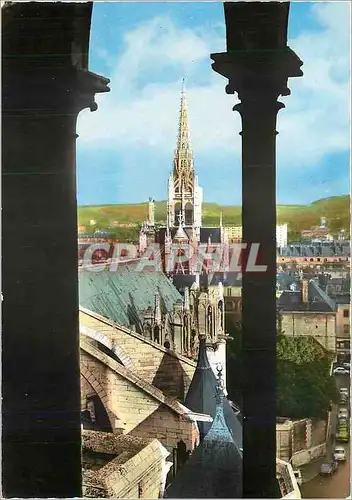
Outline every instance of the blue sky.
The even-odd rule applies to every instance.
[[[212,71],[209,53],[225,51],[225,33],[222,3],[136,3],[132,2],[114,3],[96,2],[93,9],[89,70],[111,79],[111,93],[96,96],[99,107],[97,112],[84,111],[79,115],[77,148],[78,204],[90,205],[144,202],[151,196],[158,200],[166,199],[167,181],[171,169],[177,133],[181,81],[185,75],[196,172],[206,201],[229,205],[241,203],[240,116],[231,110],[238,97],[225,94],[226,80]],[[327,3],[290,3],[289,44],[303,61],[303,77],[288,80],[291,96],[281,99],[287,107],[279,113],[277,147],[277,202],[281,204],[305,204],[324,197],[349,193],[349,127],[350,9],[349,2],[333,2]]]

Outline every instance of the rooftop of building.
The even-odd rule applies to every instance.
[[[336,303],[319,285],[316,280],[310,279],[308,282],[308,292],[307,301],[303,301],[303,293],[299,290],[284,290],[277,301],[277,305],[281,311],[287,311],[327,312],[334,312],[336,309]]]
[[[216,404],[215,393],[218,382],[209,362],[206,351],[206,341],[204,337],[200,337],[197,365],[184,404],[192,411],[210,415],[211,417],[215,418],[216,410]],[[228,399],[224,397],[223,404],[223,411],[226,423],[238,449],[242,449],[242,424],[239,418],[235,413]],[[199,422],[198,425],[201,437],[202,438],[207,434],[211,426],[210,422]]]
[[[142,475],[145,468],[147,471],[149,463],[154,463],[169,454],[156,439],[144,439],[127,435],[117,435],[110,433],[87,430],[82,430],[82,436],[83,486],[84,496],[97,498],[102,497],[109,497],[113,496],[123,498],[123,490],[129,487],[129,475],[135,474],[136,468],[140,469]]]
[[[154,308],[156,295],[160,296],[160,302],[162,313],[172,312],[174,304],[183,298],[167,276],[161,272],[136,269],[136,264],[117,266],[116,271],[104,270],[97,272],[87,269],[81,269],[79,273],[79,298],[81,306],[126,327],[134,327],[137,332],[142,330],[144,315],[148,308]]]
[[[183,467],[176,476],[170,487],[166,491],[166,498],[242,498],[242,454],[227,424],[223,405],[227,401],[217,380],[210,397],[215,401],[215,416],[210,428],[201,443],[196,449]],[[200,361],[198,368],[208,372],[208,363],[204,344],[200,354]]]

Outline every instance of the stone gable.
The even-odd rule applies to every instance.
[[[102,352],[88,340],[81,338],[81,372],[90,373],[89,390],[94,386],[99,396],[104,399],[103,403],[109,415],[115,417],[115,425],[111,425],[115,432],[122,428],[125,433],[144,438],[155,437],[165,446],[172,448],[177,446],[178,440],[183,439],[189,450],[193,448],[198,439],[198,427],[188,416],[176,401],[164,395],[161,391]],[[82,392],[88,389],[82,386]]]
[[[196,363],[147,339],[141,335],[127,328],[114,324],[113,322],[81,308],[80,311],[80,324],[83,329],[89,329],[89,333],[95,332],[100,335],[100,339],[109,339],[110,345],[118,347],[119,351],[117,353],[123,364],[128,367],[150,384],[154,385],[170,396],[183,400],[187,392],[196,367]]]

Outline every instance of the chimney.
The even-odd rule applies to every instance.
[[[309,280],[307,278],[303,278],[301,281],[302,298],[302,302],[307,305],[309,304],[308,289]]]

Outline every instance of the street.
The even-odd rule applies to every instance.
[[[347,458],[345,462],[339,464],[337,472],[331,476],[320,476],[319,474],[309,482],[304,484],[300,487],[302,498],[339,498],[344,499],[350,495],[350,445],[347,443],[343,445],[346,451]],[[349,378],[345,376],[337,377],[338,387],[348,387],[349,383]],[[331,451],[329,450],[326,457],[327,462],[331,460]],[[335,434],[334,422],[331,432]],[[321,460],[317,462],[318,467],[322,462]],[[334,447],[333,443],[332,450]]]
[[[343,499],[350,495],[350,460],[349,447],[345,449],[348,451],[346,462],[339,465],[336,473],[330,477],[326,477],[318,475],[312,480],[300,487],[302,498],[339,498]]]

